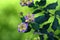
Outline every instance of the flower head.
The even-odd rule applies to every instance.
[[[26,32],[28,27],[28,24],[26,23],[22,23],[18,25],[18,31],[21,32]]]
[[[20,0],[21,2],[19,3],[23,6],[27,6],[31,4],[34,0]]]
[[[28,13],[25,17],[25,21],[26,20],[25,22],[32,22],[34,21],[34,14],[32,14]]]

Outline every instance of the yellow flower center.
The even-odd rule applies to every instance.
[[[28,13],[27,15],[28,19],[24,22],[30,22],[34,20],[34,16],[32,14]]]
[[[26,24],[21,24],[20,27],[20,31],[25,30],[26,30]]]
[[[31,2],[33,1],[31,0],[21,0],[22,3],[27,3],[28,1]]]

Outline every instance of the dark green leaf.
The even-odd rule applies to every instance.
[[[43,34],[47,34],[48,33],[47,30],[46,30],[42,28],[41,29],[40,27],[39,32]]]
[[[31,23],[31,25],[34,30],[38,30],[39,29],[39,25],[36,23]]]
[[[50,16],[49,14],[51,13],[48,12],[46,13],[45,14],[45,15],[37,17],[36,19],[35,17],[35,22],[39,24],[40,24],[48,20]]]
[[[57,39],[54,35],[53,37],[54,33],[52,32],[51,31],[48,35],[48,36],[47,40],[58,40],[58,37]]]
[[[58,4],[57,2],[55,3],[53,3],[46,6],[48,7],[44,8],[44,10],[51,9],[55,9]]]
[[[28,25],[27,31],[24,33],[30,32],[31,31],[31,27],[29,26]]]
[[[55,13],[55,15],[59,15],[60,17],[60,10],[57,10]]]
[[[39,3],[40,2],[36,1],[35,4],[38,5]]]
[[[53,35],[55,34],[52,32],[50,32],[46,35],[48,36],[47,40],[54,40]]]
[[[56,28],[59,30],[60,30],[60,25]]]
[[[32,3],[27,7],[31,8],[35,8],[34,9],[38,8],[38,6],[35,6],[34,3]]]
[[[43,25],[43,29],[47,30],[49,27],[51,23],[47,23],[49,24]]]
[[[60,38],[60,34],[56,35]]]
[[[46,40],[59,40],[55,37],[48,37],[48,39]]]
[[[48,35],[50,38],[52,36],[53,38],[54,33],[53,32],[49,32]]]
[[[29,8],[34,7],[35,7],[34,3],[32,3],[27,7],[31,7]]]
[[[37,0],[35,4],[40,6],[44,6],[46,4],[46,0],[41,0],[39,3]]]
[[[39,35],[40,39],[40,40],[44,40],[44,36],[43,35]]]
[[[37,6],[32,7],[35,9],[39,7]]]
[[[23,17],[21,17],[22,22],[25,22],[25,18]]]
[[[47,40],[54,40],[54,38],[52,37],[48,37]]]
[[[53,36],[54,40],[60,40],[58,38],[54,37]]]
[[[58,19],[55,17],[54,21],[52,25],[52,28],[55,32],[57,29],[57,28],[59,25]]]
[[[42,12],[42,10],[38,9],[36,10],[31,14],[36,14],[40,12]]]

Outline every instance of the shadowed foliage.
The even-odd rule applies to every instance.
[[[49,9],[48,10],[56,9],[56,8],[58,5],[57,1],[56,3],[53,3],[48,5],[43,9],[45,10]]]
[[[60,10],[57,10],[55,13],[55,15],[59,15],[60,17]]]
[[[42,10],[38,9],[36,10],[31,14],[36,14],[42,12]]]
[[[60,34],[56,35],[60,38]]]
[[[21,22],[25,22],[25,18],[23,17],[19,18],[23,21]]]
[[[45,15],[37,17],[36,19],[35,17],[35,22],[39,24],[43,23],[44,22],[48,21],[48,20],[50,16],[49,14],[51,13],[47,12],[43,14],[45,14]]]
[[[31,31],[31,27],[29,26],[28,25],[27,31],[24,33],[30,32]]]
[[[49,27],[51,23],[47,23],[49,24],[43,25],[43,29],[47,30]]]
[[[32,3],[27,7],[31,7],[29,8],[34,7],[35,7],[34,3]]]
[[[51,28],[55,31],[56,31],[58,26],[59,26],[59,23],[56,17],[55,18]]]
[[[35,6],[34,3],[32,3],[27,7],[31,8],[35,8],[34,9],[38,8],[38,6]]]
[[[44,36],[42,35],[38,35],[40,36],[40,40],[44,40]]]
[[[47,34],[49,35],[48,36],[47,40],[59,40],[57,38],[53,36],[54,34],[55,33],[51,32]]]
[[[30,23],[32,27],[34,30],[38,30],[39,28],[39,24],[37,23],[34,22]]]
[[[46,4],[46,0],[40,0],[42,1],[37,2],[39,1],[36,1],[36,5],[43,6],[47,5]]]
[[[47,34],[48,33],[47,30],[46,30],[42,28],[41,29],[40,27],[39,32],[43,34]]]

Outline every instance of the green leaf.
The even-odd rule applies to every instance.
[[[43,29],[47,30],[49,27],[51,23],[47,23],[49,24],[43,25]]]
[[[37,0],[35,4],[41,6],[47,5],[46,4],[46,0],[42,0],[38,2]]]
[[[49,9],[55,9],[58,4],[57,2],[55,3],[53,3],[48,5],[43,9],[45,10],[49,10],[47,9],[51,10]]]
[[[57,10],[55,13],[55,15],[59,15],[60,17],[60,10]]]
[[[55,31],[57,30],[57,28],[59,25],[58,19],[55,17],[54,21],[51,28]]]
[[[39,24],[43,23],[44,22],[48,21],[48,20],[50,17],[49,13],[50,14],[49,12],[46,13],[44,13],[45,15],[37,17],[36,19],[35,17],[35,22]]]
[[[32,22],[31,25],[34,30],[38,30],[39,28],[39,24],[34,22]]]

